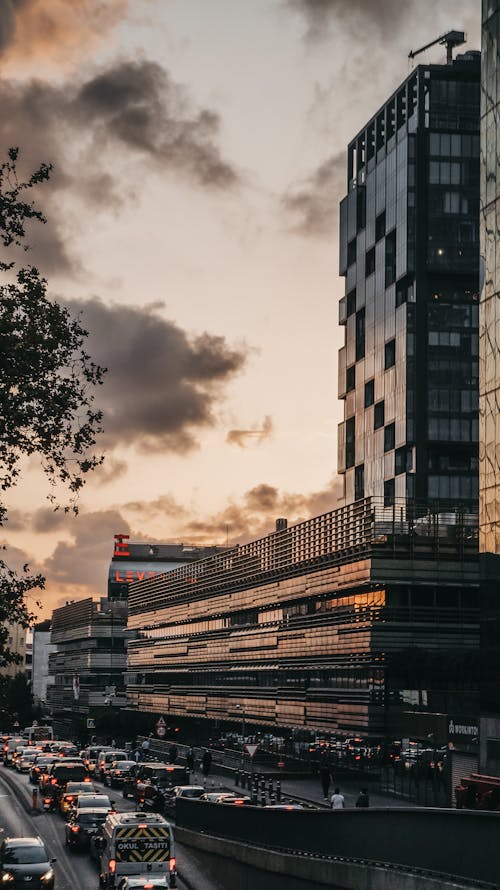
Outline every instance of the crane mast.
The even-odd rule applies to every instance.
[[[428,49],[437,44],[444,45],[446,46],[446,60],[448,65],[453,63],[452,52],[454,48],[466,42],[466,34],[462,31],[450,30],[452,31],[447,32],[424,46],[414,51],[412,50],[408,53],[408,58],[411,59]]]

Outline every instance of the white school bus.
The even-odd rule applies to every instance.
[[[164,817],[157,814],[139,812],[109,813],[102,828],[101,837],[94,843],[100,855],[100,885],[104,888],[115,888],[122,877],[126,875],[138,875],[151,879],[155,876],[168,877],[169,887],[176,887],[176,866],[174,850],[174,839],[171,825]]]

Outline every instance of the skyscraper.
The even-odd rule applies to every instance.
[[[372,495],[388,506],[406,498],[472,507],[478,498],[478,327],[479,263],[479,109],[480,55],[469,51],[447,65],[419,65],[349,144],[347,171],[348,192],[341,204],[340,231],[340,271],[346,278],[345,296],[340,301],[340,323],[345,325],[345,345],[339,350],[339,397],[344,399],[344,419],[339,428],[338,470],[344,474],[346,503]]]

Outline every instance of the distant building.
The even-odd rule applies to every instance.
[[[8,632],[7,641],[7,648],[10,652],[19,656],[19,662],[3,665],[0,658],[0,676],[14,677],[17,673],[26,673],[26,655],[27,651],[26,646],[27,629],[16,623],[7,622],[7,627]]]
[[[221,552],[225,548],[215,547],[192,546],[179,543],[164,544],[160,543],[131,542],[128,535],[116,534],[113,555],[109,568],[108,581],[108,598],[113,599],[126,599],[129,586],[134,582],[154,578],[183,564]]]
[[[56,645],[51,643],[51,624],[50,619],[46,621],[36,624],[33,629],[32,672],[32,691],[35,704],[46,705],[47,697],[47,688],[54,683],[55,677],[49,675],[49,658],[51,654],[56,651]]]
[[[97,602],[90,598],[70,603],[53,611],[51,626],[51,642],[57,649],[49,657],[49,670],[53,680],[47,691],[47,701],[54,717],[54,725],[67,723],[86,727],[86,720],[93,712],[110,706],[121,707],[125,705],[124,674],[126,661],[125,642],[128,635],[126,624],[127,618],[127,602],[113,601],[103,598]]]

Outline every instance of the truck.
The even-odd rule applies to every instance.
[[[171,888],[176,887],[176,863],[174,851],[174,839],[171,824],[162,816],[158,814],[138,812],[109,813],[102,829],[100,836],[94,839],[91,852],[100,863],[100,887],[105,888],[115,888],[120,879],[128,875],[141,876],[150,881],[157,876],[167,877]]]

